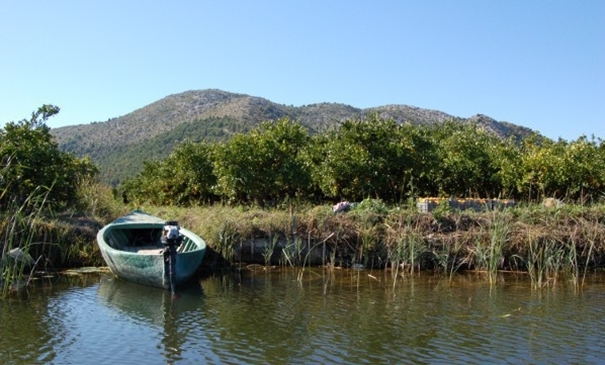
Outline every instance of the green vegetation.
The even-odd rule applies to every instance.
[[[0,132],[0,279],[2,290],[2,295],[6,295],[8,288],[18,284],[26,270],[36,263],[45,264],[49,261],[39,259],[43,257],[47,260],[57,259],[54,254],[65,255],[67,251],[57,252],[61,245],[56,244],[63,236],[58,229],[48,222],[48,217],[52,217],[54,212],[63,211],[68,207],[77,207],[82,201],[78,194],[80,185],[94,176],[97,168],[87,159],[79,159],[72,155],[59,150],[44,121],[59,112],[59,108],[51,105],[44,105],[31,115],[31,119],[18,122],[9,122]],[[63,255],[62,260],[67,261],[67,257]]]
[[[45,202],[45,196],[30,195],[19,207],[15,202],[10,202],[3,214],[0,226],[2,249],[0,257],[0,298],[6,296],[11,289],[18,288],[28,285],[23,279],[25,271],[35,263],[29,254],[30,248],[33,242],[33,227],[40,214],[40,210]],[[41,193],[47,195],[47,193]]]
[[[411,274],[416,270],[436,270],[450,276],[461,269],[485,272],[489,281],[495,283],[501,270],[528,272],[536,287],[552,286],[563,269],[579,284],[589,268],[602,267],[603,237],[602,207],[605,179],[605,148],[600,140],[552,141],[535,135],[519,140],[502,140],[472,124],[446,123],[427,126],[400,124],[374,115],[362,120],[346,120],[338,128],[310,135],[299,123],[284,119],[270,123],[221,143],[189,143],[178,146],[167,160],[146,164],[144,171],[120,186],[133,204],[153,206],[178,205],[190,210],[182,219],[199,216],[196,206],[202,204],[211,224],[199,226],[200,233],[219,248],[222,258],[233,261],[300,266],[309,263],[329,265],[355,265],[390,268],[395,276]],[[518,208],[480,212],[455,211],[445,205],[429,214],[419,214],[415,206],[416,198],[425,196],[501,198],[516,199]],[[347,214],[332,214],[328,202],[350,200],[360,202]],[[568,203],[548,209],[537,203],[548,197],[555,197]],[[264,242],[264,248],[253,253],[255,239]],[[251,252],[244,252],[246,242]],[[313,254],[313,248],[323,251]]]
[[[250,131],[253,127],[244,123],[236,123],[232,118],[210,118],[203,120],[197,120],[181,124],[168,132],[135,144],[128,143],[105,149],[102,144],[88,150],[80,151],[80,155],[96,155],[95,159],[100,166],[106,166],[99,175],[100,181],[107,182],[112,186],[116,186],[127,178],[133,176],[133,172],[140,172],[144,167],[145,162],[162,160],[168,158],[175,145],[185,142],[197,143],[202,141],[210,143],[227,139],[234,134],[240,132],[244,133]],[[70,150],[69,146],[65,145],[63,149]]]
[[[394,278],[409,276],[419,271],[432,271],[450,278],[461,270],[474,271],[482,275],[493,284],[498,282],[500,272],[507,271],[528,275],[535,288],[554,287],[562,280],[581,288],[588,272],[603,267],[605,263],[605,205],[586,206],[569,204],[553,209],[537,204],[490,211],[467,211],[451,210],[438,213],[419,213],[414,206],[387,206],[380,201],[367,199],[354,206],[349,212],[334,214],[329,205],[299,206],[288,209],[265,209],[257,207],[228,206],[174,207],[142,206],[150,213],[174,218],[206,239],[212,252],[203,264],[207,267],[220,267],[226,263],[237,265],[259,264],[268,268],[272,265],[294,266],[321,265],[332,267],[363,267],[389,270]]]
[[[97,168],[89,161],[60,150],[44,122],[60,109],[45,104],[27,120],[8,124],[0,133],[0,228],[3,294],[30,270],[103,264],[94,241],[98,229],[120,215],[138,207],[158,216],[174,218],[207,240],[211,249],[203,265],[213,267],[242,263],[295,266],[314,265],[371,267],[389,269],[395,277],[410,275],[419,270],[431,270],[451,276],[461,269],[486,273],[489,282],[496,283],[501,270],[527,273],[536,287],[554,286],[561,278],[569,278],[580,287],[589,269],[604,267],[605,241],[604,215],[605,148],[601,140],[552,141],[537,136],[502,140],[472,124],[449,122],[432,125],[401,124],[372,115],[364,119],[349,119],[336,128],[312,134],[300,123],[284,118],[238,134],[223,142],[191,141],[180,144],[164,159],[146,160],[142,171],[113,189],[97,180]],[[431,213],[419,213],[415,205],[418,196],[506,198],[518,200],[517,208],[461,212],[444,204]],[[343,200],[355,201],[348,213],[332,213],[332,203]],[[17,264],[8,256],[15,248],[32,258]],[[549,196],[565,201],[550,208],[537,203]]]
[[[429,196],[449,197],[504,198],[534,203],[550,196],[567,201],[598,202],[603,198],[605,183],[605,147],[600,140],[589,140],[583,137],[571,142],[561,140],[554,142],[534,135],[520,141],[499,139],[474,125],[450,122],[428,126],[415,126],[382,119],[375,115],[362,120],[347,120],[337,129],[310,135],[301,124],[285,119],[265,124],[245,134],[238,134],[224,143],[186,143],[178,146],[166,160],[145,163],[143,171],[119,187],[133,202],[160,205],[188,205],[219,201],[231,204],[270,206],[295,202],[313,203],[344,200],[359,201],[365,198],[379,199],[391,205]]]
[[[81,180],[94,175],[97,171],[96,167],[87,159],[79,159],[71,154],[60,151],[50,132],[50,128],[44,124],[47,119],[59,112],[59,108],[51,105],[44,105],[32,114],[31,119],[18,122],[9,122],[0,133],[0,168],[2,172],[0,176],[0,209],[5,209],[9,206],[22,206],[27,199],[38,196],[44,196],[48,205],[54,209],[69,204],[74,204],[75,188]],[[39,194],[47,190],[49,195]]]

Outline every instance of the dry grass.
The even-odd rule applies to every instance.
[[[522,271],[530,273],[537,286],[554,285],[562,271],[569,273],[576,281],[582,278],[587,269],[603,266],[605,247],[604,206],[587,207],[566,205],[555,209],[547,209],[539,206],[514,208],[501,211],[477,212],[443,211],[436,215],[408,210],[392,209],[383,214],[357,208],[347,213],[333,214],[328,206],[318,206],[301,209],[277,210],[220,206],[188,208],[143,207],[151,213],[177,220],[206,239],[211,247],[221,247],[220,252],[227,252],[225,246],[235,246],[259,238],[272,242],[277,235],[281,241],[293,243],[301,242],[309,247],[323,241],[325,265],[346,265],[361,264],[367,267],[395,268],[401,274],[418,270],[438,270],[450,275],[460,269],[484,271],[493,279],[498,271]]]
[[[390,270],[395,277],[421,270],[438,271],[451,277],[461,269],[485,272],[489,281],[494,282],[499,271],[518,271],[528,273],[535,287],[555,286],[563,278],[581,287],[587,271],[605,266],[605,205],[584,206],[571,204],[553,208],[531,205],[486,212],[443,210],[432,213],[418,213],[415,208],[386,207],[378,201],[365,201],[346,213],[333,214],[330,205],[314,206],[293,206],[287,209],[265,209],[245,207],[215,206],[181,208],[177,207],[128,206],[109,196],[110,192],[89,185],[85,193],[84,204],[79,213],[67,213],[39,221],[33,242],[43,242],[44,254],[54,266],[69,265],[73,266],[101,262],[95,243],[96,231],[103,225],[121,215],[137,208],[167,219],[174,219],[206,240],[210,249],[204,264],[214,267],[236,263],[270,265],[324,265],[330,267],[356,265]],[[256,249],[250,256],[254,262],[242,262],[241,249],[254,242],[266,242],[265,247]]]

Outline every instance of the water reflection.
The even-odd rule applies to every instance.
[[[265,270],[244,270],[199,279],[192,287],[181,288],[178,298],[173,299],[168,291],[125,282],[106,275],[75,279],[63,283],[51,282],[32,289],[27,297],[0,302],[0,328],[3,340],[0,350],[0,364],[74,364],[87,363],[110,364],[195,364],[200,363],[257,364],[356,363],[438,364],[530,363],[535,364],[568,363],[599,364],[605,355],[601,345],[605,339],[601,330],[605,324],[605,275],[594,275],[582,291],[562,285],[553,290],[533,290],[527,278],[503,275],[496,286],[491,286],[481,275],[460,275],[453,279],[424,274],[398,278],[394,284],[390,273],[348,270]]]
[[[199,312],[203,302],[203,293],[199,282],[195,282],[179,287],[177,296],[173,297],[169,291],[145,286],[128,282],[109,276],[103,276],[98,287],[98,295],[101,300],[109,309],[118,311],[122,319],[126,318],[137,327],[142,324],[147,328],[153,328],[160,338],[161,351],[167,363],[173,363],[182,359],[183,345],[188,341],[192,328],[188,323],[194,312]]]
[[[364,271],[319,272],[309,271],[301,278],[294,272],[243,272],[241,276],[203,283],[210,303],[216,296],[227,300],[216,309],[216,320],[224,330],[220,335],[222,343],[213,345],[217,351],[225,350],[239,362],[268,363],[400,363],[419,364],[442,363],[464,364],[473,363],[598,363],[605,354],[597,345],[605,338],[597,328],[605,325],[599,304],[605,297],[596,282],[580,294],[571,287],[560,286],[557,290],[534,291],[523,277],[507,276],[501,278],[501,285],[491,287],[484,277],[473,275],[461,275],[452,280],[436,276],[422,275],[400,278],[394,287],[389,275]]]
[[[64,339],[70,341],[70,325],[65,326],[60,316],[56,317],[55,313],[70,314],[70,305],[61,305],[62,298],[74,298],[73,303],[76,305],[82,301],[77,299],[89,287],[98,282],[98,278],[94,276],[54,277],[37,278],[27,290],[6,300],[0,300],[0,333],[2,337],[2,343],[0,347],[0,364],[46,364],[53,363],[56,358],[57,350]]]

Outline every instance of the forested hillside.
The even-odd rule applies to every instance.
[[[216,141],[225,140],[238,133],[245,133],[260,125],[261,122],[275,120],[287,117],[302,124],[311,134],[329,129],[346,120],[361,118],[373,113],[384,119],[394,119],[397,123],[430,124],[452,120],[476,124],[500,137],[523,136],[532,133],[529,129],[509,123],[496,121],[484,115],[478,115],[467,118],[460,118],[438,111],[403,105],[390,105],[364,109],[336,103],[320,103],[295,107],[274,103],[263,98],[211,89],[207,90],[189,91],[169,96],[136,110],[131,113],[102,122],[63,127],[52,130],[61,149],[75,153],[79,156],[89,155],[99,166],[101,181],[114,185],[140,171],[144,161],[166,158],[177,144],[185,140],[198,141]]]

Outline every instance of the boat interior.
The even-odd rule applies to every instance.
[[[162,228],[115,228],[105,233],[105,240],[112,248],[125,251],[142,254],[162,254],[164,250],[164,246],[161,240],[162,232]],[[182,243],[178,246],[177,251],[179,253],[191,251],[197,248],[194,242],[185,236]]]

